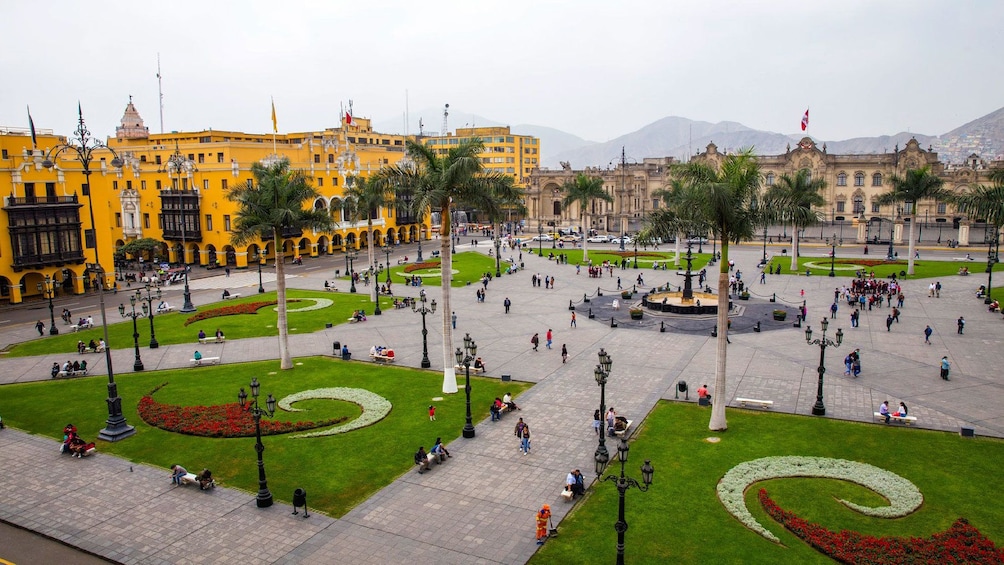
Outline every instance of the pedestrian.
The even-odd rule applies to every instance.
[[[434,405],[430,405],[428,410],[429,412],[429,417],[430,421],[435,421],[436,419],[435,415],[436,411],[436,407]]]
[[[533,347],[533,351],[538,351],[539,341],[539,334],[535,333],[532,337],[530,341]]]
[[[561,354],[563,362],[563,364],[567,362],[568,354],[566,344],[562,344]]]
[[[505,314],[508,314],[510,311],[511,302],[509,298],[507,296],[504,301]]]
[[[551,518],[551,512],[549,504],[544,504],[536,515],[536,545],[543,545],[547,537],[548,525]]]
[[[894,321],[893,317],[890,313],[887,317],[886,322],[887,332],[891,331],[891,327]]]
[[[940,290],[943,288],[939,280],[935,284],[935,296],[936,298],[940,298]]]
[[[932,328],[928,325],[925,328],[924,332],[925,338],[925,343],[929,345],[931,344],[930,339],[931,336],[933,332]]]
[[[965,327],[965,322],[964,317],[960,316],[957,321],[957,332],[959,335],[963,335],[964,325]]]
[[[576,313],[573,311],[571,315],[570,327],[577,327],[576,324]]]
[[[231,273],[230,267],[229,266],[225,268],[225,274],[226,278],[229,278]]]
[[[549,328],[546,333],[546,348],[548,349],[552,349],[551,344],[552,346],[552,336],[553,338],[552,330]]]
[[[849,353],[844,360],[845,370],[844,375],[850,376],[853,366],[853,356]]]
[[[762,271],[761,274],[760,280],[760,284],[765,284],[765,278],[766,272]]]
[[[456,313],[457,312],[453,311],[451,317],[452,329],[456,329],[457,317]]]
[[[853,356],[852,372],[854,377],[858,377],[861,371],[860,349],[855,349]]]
[[[832,303],[830,308],[831,314],[831,319],[836,319],[838,308],[838,306],[837,302],[833,302],[835,303]]]
[[[594,420],[593,425],[595,434],[599,436],[602,418],[600,410],[597,408],[594,412]]]
[[[617,277],[617,290],[621,290],[622,289],[621,278],[619,277]]]
[[[44,330],[45,326],[43,322],[39,319],[35,325],[36,329],[38,332],[39,336],[43,336],[44,334]]]
[[[942,379],[947,381],[949,380],[950,364],[947,358],[947,356],[943,356],[941,360],[941,369],[940,374]]]
[[[899,323],[899,318],[900,312],[898,308],[894,307],[892,309],[892,316],[896,322],[897,323]]]

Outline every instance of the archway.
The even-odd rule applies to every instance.
[[[266,263],[270,260],[275,260],[275,249],[273,241],[267,241],[264,246],[262,256]]]
[[[203,265],[202,258],[202,252],[198,244],[192,243],[194,244],[190,244],[190,249],[192,257],[192,263],[199,265]]]
[[[207,259],[207,263],[210,268],[218,266],[217,256],[217,252],[214,244],[208,244],[206,247]]]
[[[19,283],[21,287],[23,296],[43,296],[40,287],[44,278],[42,274],[37,272],[28,272],[20,279]]]
[[[329,237],[323,235],[318,238],[317,246],[318,244],[318,250],[320,254],[327,254],[329,249]]]
[[[346,243],[349,247],[356,248],[356,234],[351,232],[345,235],[345,239]]]
[[[297,254],[301,256],[308,254],[311,243],[309,239],[305,237],[300,239],[297,245]]]
[[[236,251],[231,245],[227,245],[223,247],[225,258],[225,264],[228,266],[236,266],[237,262],[236,257]]]
[[[378,248],[387,242],[384,239],[380,230],[373,230],[373,239],[374,245]]]
[[[332,247],[335,249],[340,249],[344,242],[343,238],[341,234],[333,234],[332,239]]]
[[[0,300],[6,301],[10,301],[11,297],[11,280],[3,276],[0,276]]]

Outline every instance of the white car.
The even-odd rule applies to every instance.
[[[621,237],[616,237],[608,241],[614,244],[621,244],[619,243],[629,244],[633,241],[630,236],[625,236]]]
[[[541,235],[535,236],[530,240],[533,241],[552,241],[553,239],[551,235],[547,234],[543,234]]]
[[[596,235],[591,237],[586,240],[590,243],[608,243],[611,239],[606,235]]]
[[[577,242],[581,240],[581,237],[575,234],[567,234],[561,236],[560,240],[564,242]]]

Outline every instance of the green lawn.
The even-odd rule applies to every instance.
[[[633,563],[834,563],[804,543],[766,515],[755,496],[762,486],[781,506],[834,531],[848,529],[875,536],[926,536],[946,529],[958,518],[963,516],[998,545],[1004,544],[1004,507],[993,501],[1004,486],[1004,476],[998,471],[1004,459],[1004,442],[990,438],[962,439],[956,434],[799,416],[730,409],[728,433],[711,433],[707,428],[710,411],[694,405],[662,401],[650,415],[632,443],[625,473],[639,480],[641,463],[650,458],[655,469],[654,482],[646,494],[632,488],[627,494],[626,560]],[[835,501],[835,496],[863,504],[883,505],[883,498],[860,486],[831,479],[777,479],[755,484],[747,491],[746,505],[761,524],[782,539],[779,546],[751,531],[728,513],[716,495],[716,483],[730,468],[742,462],[773,455],[801,455],[839,458],[864,462],[891,471],[913,482],[924,496],[924,503],[914,514],[898,519],[869,518],[851,511]],[[560,527],[560,536],[547,542],[531,563],[588,564],[613,562],[616,551],[617,488],[612,483],[595,484]],[[527,517],[527,543],[532,543],[532,517]],[[711,436],[722,438],[719,444],[704,441]],[[609,471],[619,473],[619,464],[612,462]],[[615,459],[616,444],[608,444]],[[590,477],[592,469],[582,469]]]
[[[285,436],[266,436],[264,457],[270,488],[278,499],[290,502],[293,490],[302,487],[310,494],[310,506],[338,517],[405,472],[413,471],[413,455],[420,444],[428,449],[438,435],[447,443],[459,437],[465,418],[465,396],[462,392],[434,402],[432,398],[441,396],[442,373],[391,367],[365,362],[346,362],[324,358],[301,358],[292,372],[278,372],[278,361],[274,361],[171,371],[124,374],[117,379],[127,421],[138,429],[135,436],[116,443],[97,442],[99,451],[164,468],[167,482],[169,466],[177,462],[195,473],[207,466],[224,486],[257,491],[257,472],[254,438],[214,439],[171,433],[146,425],[136,413],[139,399],[161,383],[170,383],[153,396],[160,402],[178,405],[210,405],[236,402],[239,388],[246,387],[253,375],[261,382],[262,401],[270,392],[278,399],[295,392],[326,387],[361,387],[387,398],[394,405],[390,414],[382,421],[362,429],[329,437],[296,439]],[[3,418],[8,425],[58,439],[65,424],[74,422],[83,438],[93,441],[107,418],[105,377],[88,378],[9,385],[3,387]],[[472,377],[472,409],[477,422],[485,416],[491,400],[509,391],[518,396],[530,384]],[[310,400],[295,405],[310,411],[289,416],[277,411],[276,417],[283,420],[315,420],[360,414],[356,404],[333,400]],[[437,405],[437,421],[428,421],[428,404]]]
[[[479,282],[484,273],[490,272],[494,275],[496,268],[495,258],[476,252],[462,252],[454,255],[452,260],[453,276],[450,287],[460,287]],[[420,276],[424,286],[440,286],[442,282],[441,269],[438,265],[441,259],[432,257],[430,253],[426,253],[423,262],[427,263],[434,262],[436,266],[411,272],[405,272],[409,265],[392,265],[391,271],[392,288],[400,289],[403,284],[414,275]],[[385,284],[386,278],[386,272],[381,272],[379,276],[380,284]],[[507,266],[504,260],[500,269],[504,272]],[[414,257],[408,259],[414,264]],[[509,257],[503,252],[502,258]],[[348,280],[347,275],[344,280]]]
[[[217,328],[221,329],[228,339],[233,339],[277,335],[277,313],[274,305],[261,308],[256,313],[216,317],[185,326],[185,321],[197,313],[185,314],[176,311],[154,317],[156,337],[161,345],[195,343],[200,329],[213,336]],[[374,304],[364,288],[355,294],[344,292],[317,292],[291,289],[286,292],[289,299],[327,299],[334,302],[330,306],[317,310],[288,313],[289,334],[311,333],[324,329],[326,323],[338,324],[345,323],[354,310],[362,309],[371,316]],[[60,326],[62,333],[57,336],[46,336],[17,345],[7,354],[11,356],[27,356],[59,353],[76,354],[77,341],[99,340],[104,335],[100,326],[100,316],[95,316],[96,328],[69,334],[67,326]],[[117,348],[133,347],[132,320],[120,318],[116,304],[108,303],[108,320],[118,322],[109,326],[109,340]],[[237,299],[197,306],[199,312],[246,303],[276,300],[275,291],[262,294],[253,294]],[[136,321],[141,348],[147,348],[150,340],[150,327],[148,318],[141,318]],[[318,304],[310,300],[288,303],[288,309],[308,307]],[[381,309],[393,312],[393,298],[381,296]],[[119,295],[118,299],[127,301],[128,297]]]
[[[876,278],[886,278],[894,272],[898,278],[920,279],[925,278],[944,278],[958,276],[959,267],[968,266],[971,274],[969,278],[975,281],[974,290],[981,282],[976,282],[981,274],[985,274],[986,264],[975,261],[934,261],[919,259],[915,261],[915,274],[911,276],[902,275],[907,269],[907,259],[899,259],[891,262],[878,255],[873,258],[842,258],[838,255],[834,261],[834,272],[837,277],[854,277],[856,270],[863,269],[868,273],[874,271]],[[830,257],[799,256],[798,261],[799,268],[797,272],[790,269],[791,257],[775,256],[770,263],[770,267],[775,269],[780,265],[782,274],[793,274],[804,275],[808,267],[814,276],[827,276],[830,271]],[[998,263],[994,268],[994,272],[1004,272],[1004,265]]]

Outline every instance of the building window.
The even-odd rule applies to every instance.
[[[144,228],[146,229],[150,229],[150,214],[148,213],[144,213],[143,216]]]
[[[204,155],[203,153],[199,153],[198,156],[198,163],[200,163],[200,164],[205,162]]]
[[[937,214],[942,215],[946,214],[947,210],[947,208],[946,203],[940,202],[938,202],[936,210],[937,210]]]
[[[330,154],[330,152],[327,156],[327,163],[332,164],[334,163],[334,154]]]
[[[847,184],[847,174],[842,172],[837,175],[837,186],[846,186]]]
[[[8,150],[6,149],[2,149],[2,152],[0,152],[0,157],[2,157],[4,159],[8,159]]]
[[[160,191],[162,188],[162,181],[160,180],[156,180],[155,183],[155,187],[157,191]]]
[[[836,212],[839,213],[844,213],[845,211],[845,201],[841,200],[836,202]]]
[[[223,216],[224,224],[224,230],[228,232],[232,231],[231,230],[231,219],[230,215],[225,215]]]
[[[146,180],[141,180],[140,183],[141,190],[145,190],[147,188],[146,184]]]
[[[315,164],[319,164],[321,162],[320,158],[320,154],[314,154],[313,156],[314,162]]]
[[[118,181],[116,180],[112,182],[112,186],[113,190],[118,190]]]
[[[881,211],[881,205],[876,202],[872,202],[871,207],[871,212],[874,213],[880,213]]]
[[[209,183],[210,183],[209,179],[204,179],[203,182],[203,189],[204,191],[208,191],[209,189]]]
[[[162,164],[161,155],[156,155],[155,158],[155,163],[158,165]]]
[[[217,155],[217,162],[219,163],[223,163],[224,161],[224,153],[222,152],[218,152]]]
[[[163,218],[163,214],[158,214],[157,218],[158,222],[158,229],[163,230],[163,224],[164,226]]]
[[[221,187],[224,191],[228,189],[228,179],[225,178],[221,180]]]
[[[130,190],[134,187],[132,187],[132,182],[131,180],[127,180],[126,183],[126,187],[129,191]]]
[[[854,176],[854,186],[859,187],[864,186],[864,174],[860,172],[856,172]]]
[[[324,185],[324,181],[323,177],[317,177],[317,186],[319,187],[323,187]]]
[[[122,217],[120,212],[116,212],[115,215],[115,227],[121,227]]]
[[[212,216],[211,214],[207,214],[205,215],[206,227],[207,231],[212,231],[213,227],[212,226]]]
[[[882,186],[882,177],[881,173],[875,173],[872,177],[872,186],[874,187],[878,187]]]
[[[854,206],[853,213],[857,215],[864,212],[864,205],[862,196],[855,196],[853,200]]]
[[[766,186],[773,186],[775,182],[775,176],[773,172],[766,174]]]

